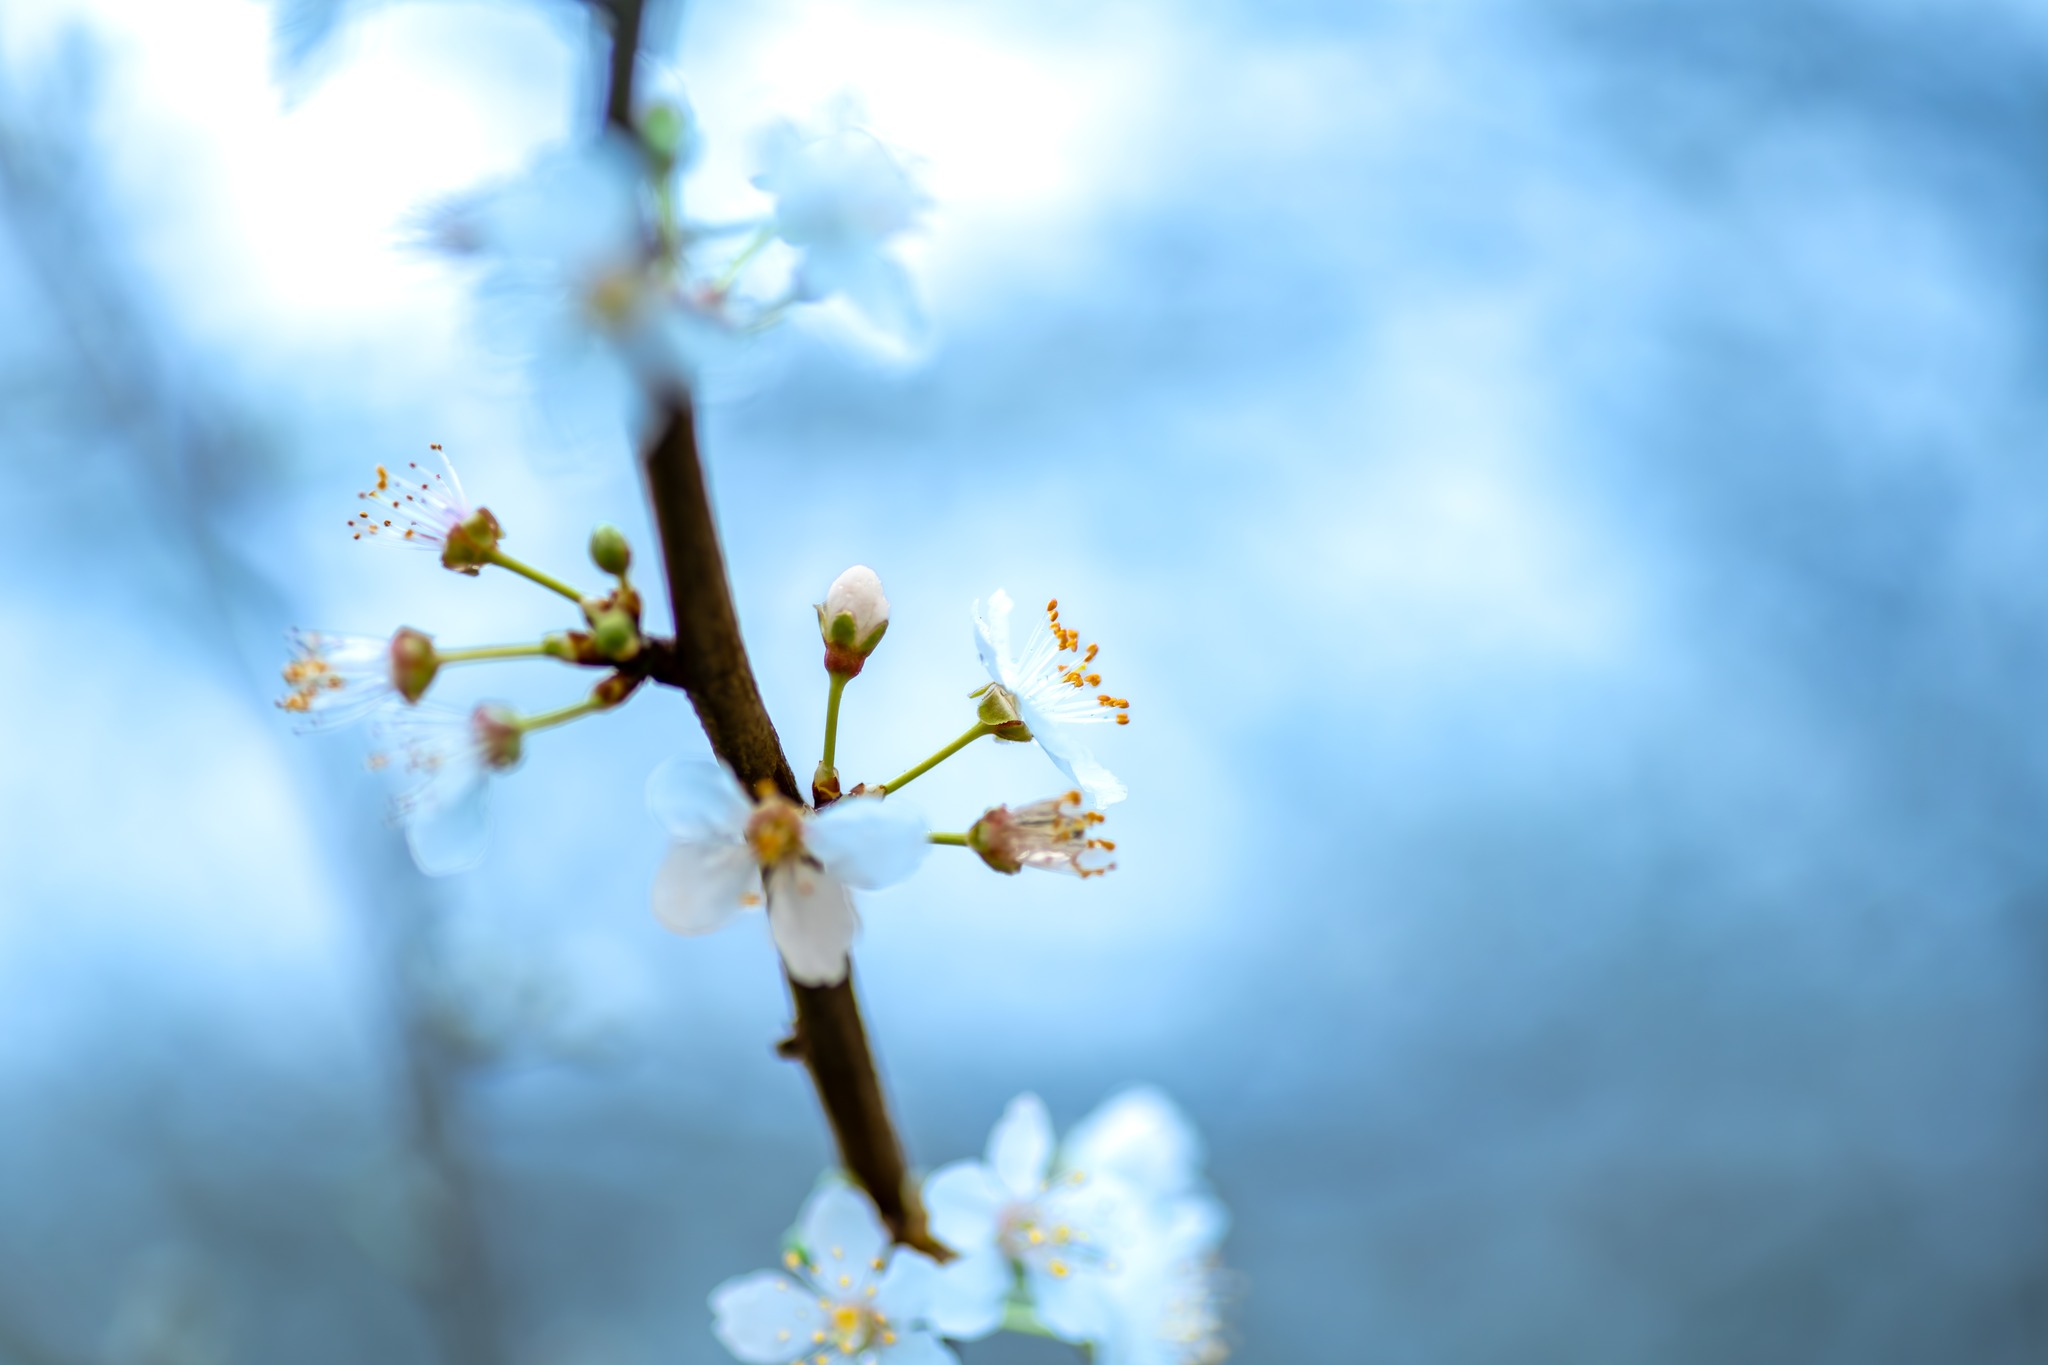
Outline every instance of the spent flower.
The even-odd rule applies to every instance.
[[[487,561],[503,535],[497,520],[487,509],[470,505],[454,468],[438,443],[429,448],[439,455],[441,470],[430,470],[413,461],[396,474],[383,464],[376,467],[373,486],[357,495],[374,509],[360,512],[348,524],[355,539],[412,546],[437,551],[445,568],[474,576]]]
[[[874,797],[848,797],[815,814],[767,787],[752,800],[728,770],[716,763],[670,760],[649,776],[649,806],[674,840],[655,878],[652,901],[655,917],[672,932],[697,936],[720,928],[744,909],[766,903],[771,933],[792,977],[805,985],[833,984],[845,978],[848,950],[859,924],[848,888],[875,889],[894,884],[914,872],[928,849],[924,821],[899,803]]]
[[[1107,807],[1129,794],[1121,782],[1095,759],[1080,735],[1082,726],[1129,723],[1129,700],[1103,691],[1102,675],[1094,667],[1100,645],[1082,645],[1079,633],[1061,623],[1058,599],[1047,601],[1044,620],[1038,621],[1020,645],[1013,640],[1013,602],[1000,588],[976,607],[977,649],[993,683],[981,693],[985,718],[992,710],[1013,716],[1094,807]]]
[[[415,863],[428,875],[443,875],[472,867],[481,860],[488,839],[488,779],[519,764],[524,735],[518,718],[504,707],[486,703],[466,713],[431,704],[382,712],[375,726],[379,747],[371,763],[399,773],[408,784],[394,802],[394,813],[402,823]]]
[[[798,1244],[784,1254],[786,1272],[764,1271],[726,1281],[711,1294],[715,1335],[736,1358],[751,1365],[794,1365],[801,1361],[851,1360],[856,1365],[957,1365],[957,1358],[932,1331],[927,1312],[938,1267],[920,1252],[893,1247],[868,1198],[857,1190],[834,1183],[818,1190],[806,1204],[796,1231]]]
[[[289,689],[276,705],[294,716],[301,730],[326,729],[359,720],[397,697],[408,703],[418,703],[439,668],[431,637],[407,626],[388,638],[295,629],[287,633],[292,653],[281,673]]]
[[[990,809],[967,831],[967,844],[994,870],[1012,875],[1027,867],[1066,873],[1085,878],[1113,871],[1115,843],[1094,833],[1105,819],[1103,813],[1087,808],[1078,790],[1016,808],[1001,805]]]

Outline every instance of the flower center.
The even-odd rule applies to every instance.
[[[1002,1212],[998,1224],[998,1244],[1010,1259],[1024,1265],[1038,1268],[1058,1279],[1064,1279],[1073,1273],[1077,1265],[1091,1265],[1101,1260],[1101,1254],[1090,1242],[1087,1233],[1064,1221],[1052,1217],[1035,1201],[1011,1205]]]
[[[759,865],[767,869],[803,853],[802,816],[798,808],[778,798],[764,800],[748,820],[745,837]]]

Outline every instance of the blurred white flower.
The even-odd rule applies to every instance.
[[[967,843],[992,869],[1013,874],[1026,867],[1066,873],[1084,878],[1105,874],[1116,867],[1110,856],[1116,848],[1115,842],[1092,833],[1105,819],[1101,812],[1085,808],[1080,791],[1071,791],[1059,797],[1039,801],[1014,809],[1002,805],[990,809],[968,830]]]
[[[843,109],[822,128],[808,129],[786,121],[773,125],[761,137],[755,185],[775,197],[774,232],[800,254],[795,280],[796,297],[809,302],[840,294],[882,331],[901,337],[912,335],[920,325],[919,312],[907,270],[887,249],[890,239],[913,227],[929,201],[898,157],[868,131],[854,126]]]
[[[720,928],[744,908],[761,904],[764,886],[771,932],[793,978],[807,985],[833,984],[845,978],[848,950],[859,923],[847,888],[874,889],[894,884],[914,872],[929,848],[924,823],[901,803],[870,797],[847,797],[814,814],[770,791],[754,802],[727,769],[716,763],[671,760],[654,771],[648,782],[649,806],[674,840],[654,882],[653,911],[672,932],[696,936]]]
[[[960,1255],[940,1271],[932,1321],[946,1335],[972,1339],[997,1329],[1012,1306],[1029,1309],[1046,1329],[1067,1341],[1092,1344],[1101,1359],[1120,1365],[1186,1365],[1220,1358],[1220,1334],[1212,1259],[1227,1219],[1222,1208],[1201,1186],[1201,1142],[1179,1110],[1158,1091],[1142,1087],[1115,1095],[1077,1125],[1055,1154],[1052,1128],[1042,1102],[1028,1093],[1012,1102],[991,1136],[985,1159],[948,1165],[930,1177],[924,1192],[932,1233]],[[1020,1281],[1028,1302],[1012,1305],[1011,1294]]]
[[[405,627],[389,638],[294,629],[287,634],[292,653],[281,673],[289,691],[275,704],[295,717],[297,728],[303,731],[328,729],[358,720],[399,697],[414,699],[425,686],[420,677],[423,668],[430,681],[434,654],[431,640],[422,633]]]
[[[850,1360],[863,1365],[957,1365],[957,1357],[928,1329],[927,1312],[937,1267],[921,1253],[893,1247],[865,1194],[839,1184],[816,1191],[804,1208],[797,1231],[800,1247],[785,1254],[787,1273],[765,1271],[727,1281],[711,1294],[715,1335],[737,1359],[753,1365],[790,1365],[814,1354],[817,1360]]]
[[[542,408],[566,436],[580,442],[602,439],[644,415],[652,396],[687,385],[698,367],[733,346],[737,332],[724,313],[722,293],[686,289],[674,250],[654,228],[648,211],[649,169],[644,152],[627,137],[612,132],[594,142],[548,154],[520,177],[438,211],[430,225],[431,240],[453,254],[476,256],[489,264],[478,295],[484,333],[525,360]]]
[[[996,687],[1011,701],[1021,720],[1054,763],[1078,787],[1092,806],[1103,807],[1124,799],[1128,791],[1091,753],[1075,732],[1079,726],[1107,723],[1128,724],[1128,700],[1100,691],[1102,677],[1091,669],[1100,647],[1094,643],[1083,647],[1078,633],[1060,624],[1057,598],[1047,603],[1045,619],[1036,624],[1020,648],[1012,643],[1013,603],[1000,588],[976,608],[977,644],[982,662]]]
[[[431,705],[389,710],[377,716],[374,733],[379,746],[371,765],[400,772],[410,783],[394,802],[394,812],[404,825],[409,848],[422,873],[443,875],[471,868],[482,859],[488,836],[488,788],[491,775],[518,765],[523,739],[515,717],[503,708],[486,703],[467,713]]]
[[[1032,1310],[1048,1331],[1069,1342],[1092,1342],[1108,1335],[1115,1306],[1109,1282],[1120,1273],[1119,1254],[1141,1212],[1136,1193],[1080,1167],[1054,1167],[1054,1134],[1044,1106],[1034,1094],[1014,1099],[991,1134],[984,1160],[956,1162],[931,1175],[923,1191],[932,1234],[959,1255],[941,1270],[933,1310],[933,1322],[945,1335],[971,1340],[988,1334],[1002,1325],[1011,1290],[1020,1276]]]

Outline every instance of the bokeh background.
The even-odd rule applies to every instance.
[[[875,565],[896,608],[889,640],[848,695],[841,752],[848,777],[883,778],[964,725],[974,596],[1061,597],[1135,715],[1100,748],[1134,793],[1113,817],[1123,865],[1103,881],[1000,877],[941,849],[912,883],[868,898],[858,975],[908,1142],[928,1166],[973,1153],[1012,1094],[1035,1089],[1066,1124],[1124,1082],[1165,1086],[1208,1135],[1212,1179],[1233,1210],[1234,1343],[1247,1362],[2034,1362],[2048,1357],[2048,468],[2040,457],[2048,258],[2048,10],[2001,0],[1375,0],[1371,3],[699,0],[653,35],[705,128],[704,202],[741,204],[751,130],[852,90],[881,134],[918,154],[937,205],[913,253],[933,332],[918,356],[878,355],[827,313],[790,327],[705,395],[706,453],[758,675],[799,770],[817,756],[824,691],[811,605],[847,563]],[[24,1365],[716,1362],[706,1292],[768,1260],[831,1149],[802,1073],[770,1055],[787,1007],[759,924],[696,942],[665,936],[645,908],[662,841],[640,794],[655,759],[706,751],[686,701],[668,692],[540,739],[498,796],[486,865],[433,883],[413,874],[356,736],[298,739],[271,706],[286,626],[511,639],[565,624],[544,593],[352,544],[340,527],[371,467],[444,442],[525,558],[577,577],[589,525],[610,518],[653,549],[626,447],[567,457],[531,401],[532,376],[477,326],[473,277],[416,249],[420,212],[592,127],[602,46],[577,3],[293,4],[131,2],[0,4],[0,630],[0,1359]],[[908,793],[941,828],[1057,785],[1038,754],[983,745]],[[454,674],[453,694],[559,705],[584,681],[538,663]],[[1049,1343],[970,1346],[969,1365],[1071,1359]]]

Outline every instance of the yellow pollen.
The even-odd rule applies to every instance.
[[[845,1254],[843,1248],[839,1246],[833,1246],[830,1251],[831,1256],[836,1259],[843,1259]]]
[[[893,1332],[885,1330],[882,1334],[882,1344],[886,1346],[893,1346],[897,1340],[896,1336]]]
[[[846,1275],[840,1275],[838,1282],[840,1287],[845,1288],[850,1287],[852,1282],[850,1276]]]
[[[787,1268],[794,1270],[800,1267],[803,1259],[793,1250],[789,1250],[784,1253],[784,1262]]]
[[[1040,1230],[1034,1227],[1030,1231],[1028,1235],[1028,1241],[1035,1246],[1043,1243],[1045,1239],[1044,1233]]]
[[[1066,1263],[1060,1260],[1054,1260],[1048,1263],[1048,1271],[1056,1278],[1065,1278],[1070,1273]]]
[[[860,1328],[863,1314],[857,1306],[841,1304],[832,1310],[832,1322],[835,1333],[843,1337],[852,1335]]]
[[[389,484],[389,476],[387,468],[380,464],[375,467],[376,479],[374,492],[381,493],[387,491]]]
[[[778,1329],[777,1336],[778,1342],[786,1342],[791,1339],[792,1333],[788,1328]]]
[[[760,894],[752,892],[746,892],[739,898],[742,905],[750,908],[760,905],[763,899]]]
[[[1130,717],[1126,714],[1120,713],[1115,716],[1115,722],[1120,725],[1128,725],[1130,722]]]

